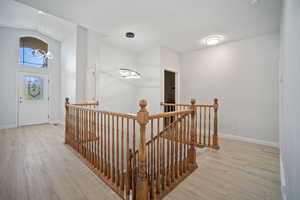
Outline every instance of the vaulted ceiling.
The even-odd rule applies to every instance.
[[[225,42],[233,41],[268,33],[278,32],[280,27],[280,14],[281,0],[149,0],[62,0],[16,0],[32,7],[62,18],[91,29],[100,33],[104,36],[104,40],[113,44],[137,51],[157,44],[182,52],[203,48],[200,41],[203,37],[212,34],[221,34],[225,36]],[[137,37],[133,40],[129,40],[124,37],[126,31],[134,31]]]

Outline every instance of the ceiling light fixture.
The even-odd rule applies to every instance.
[[[211,35],[207,36],[207,37],[203,39],[205,45],[210,46],[216,45],[219,44],[223,39],[224,41],[224,36],[220,35]]]
[[[135,36],[136,35],[132,32],[127,32],[126,35],[127,38],[134,38]]]
[[[39,9],[38,14],[42,15],[46,15],[45,12],[44,12],[40,10]]]
[[[133,70],[129,69],[121,68],[119,71],[121,77],[127,79],[137,79],[141,78],[141,74]]]

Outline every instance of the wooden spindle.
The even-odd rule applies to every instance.
[[[178,147],[179,143],[178,144],[179,138],[179,134],[178,136],[179,130],[178,123],[176,123],[175,128],[175,139],[174,137],[175,141],[175,164],[174,168],[175,172],[175,177],[177,180],[178,176],[178,151],[179,151]],[[179,118],[178,114],[177,116],[176,114],[176,118],[175,120]]]
[[[202,142],[202,107],[199,107],[199,130],[200,128],[199,133],[199,143],[201,146]]]
[[[111,176],[111,142],[110,144],[111,138],[111,127],[110,122],[111,116],[112,115],[108,114],[108,177],[110,180]]]
[[[125,149],[124,142],[124,119],[122,116],[121,121],[121,131],[122,129],[121,134],[121,152],[122,150],[121,159],[121,190],[124,190],[124,184],[125,186],[124,181],[125,183],[124,178],[124,158],[125,160],[124,155],[124,147]]]
[[[129,199],[130,193],[131,188],[132,190],[132,156],[134,156],[131,149],[128,149],[127,154],[127,167],[126,180],[127,178],[126,185],[126,193],[127,199]]]
[[[137,178],[139,178],[135,175],[138,173],[137,170],[137,163],[136,156],[134,153],[133,160],[133,164],[134,168],[133,169],[133,174],[134,172],[135,176],[133,176],[133,187],[132,189],[134,194],[133,199],[135,200],[136,196]],[[135,128],[136,130],[135,123],[137,121],[133,120],[132,119],[133,129],[133,148],[135,153],[136,149],[136,132]]]
[[[69,99],[67,96],[65,99],[65,144],[68,144],[68,138],[69,140],[68,136],[69,137],[68,133],[70,132],[68,132],[69,126],[69,109],[68,104],[69,106]]]
[[[107,141],[107,114],[104,114],[104,125],[103,123],[104,127],[104,170],[105,176],[108,176],[108,159],[107,159],[108,157],[107,153],[108,151],[107,146],[108,148]]]
[[[174,182],[174,178],[175,174],[174,170],[174,166],[175,158],[174,160],[175,150],[175,126],[173,125],[171,125],[170,132],[170,140],[169,138],[171,146],[170,163],[170,181],[173,182]]]
[[[97,125],[97,169],[100,170],[100,166],[101,162],[100,164],[101,159],[100,154],[101,150],[100,152],[100,121],[99,123],[100,119],[100,114],[101,113],[97,112],[97,121],[96,119]]]
[[[180,120],[179,124],[180,128],[179,137],[180,142],[179,157],[179,172],[180,176],[182,176],[183,168],[183,161],[182,157],[183,147],[183,120]]]
[[[195,99],[192,99],[191,102],[191,108],[193,111],[191,115],[191,131],[190,135],[191,139],[191,145],[189,154],[190,158],[189,159],[189,164],[192,166],[190,167],[195,167],[197,166],[196,162],[196,158],[195,141],[196,132],[195,127],[196,122],[195,120],[196,108],[195,103],[196,103]]]
[[[117,150],[116,159],[116,166],[117,164],[116,171],[117,175],[116,179],[117,183],[117,186],[120,186],[120,175],[119,171],[120,173],[119,162],[119,118],[117,115],[117,125],[116,129],[117,127],[116,142],[116,152]]]
[[[154,139],[153,126],[153,120],[150,121],[151,136],[150,149],[151,147],[150,151],[151,155],[150,156],[152,157],[148,157],[149,159],[147,160],[151,160],[150,165],[150,171],[149,169],[150,177],[150,182],[151,186],[150,191],[150,198],[154,198],[154,142],[153,137]]]
[[[160,161],[161,163],[160,158],[161,160],[160,154],[161,156],[160,151],[160,135],[157,135],[157,170],[156,185],[156,191],[159,195],[160,191],[160,183],[161,185],[160,180]],[[159,123],[159,119],[157,119],[157,134],[161,133],[160,132],[159,128],[160,124]]]
[[[208,108],[209,112],[209,116],[208,119],[209,117],[208,123],[208,127],[209,125],[208,130],[208,145],[210,148],[211,144],[211,108],[210,107]]]
[[[204,127],[203,140],[204,146],[206,146],[206,114],[207,110],[205,106],[204,108],[204,122],[203,129]]]
[[[104,160],[103,153],[104,149],[103,144],[103,139],[104,141],[103,134],[104,130],[103,127],[104,129],[103,125],[104,121],[103,123],[103,114],[101,111],[100,122],[100,129],[101,131],[100,136],[101,140],[100,138],[101,142],[100,141],[101,149],[101,173],[105,172],[104,171]]]
[[[218,99],[214,99],[214,107],[213,105],[214,111],[214,128],[213,132],[214,130],[213,137],[213,147],[214,149],[218,149],[220,148],[218,142],[218,107],[219,107],[218,103]]]
[[[114,122],[115,122],[114,116],[112,116],[112,131],[111,135],[112,139],[112,180],[114,184],[116,180],[115,167],[115,126],[114,128],[115,124]]]

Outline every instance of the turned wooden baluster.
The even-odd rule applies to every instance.
[[[191,102],[191,109],[194,111],[191,114],[191,131],[190,135],[191,139],[191,146],[189,152],[189,164],[191,168],[197,167],[196,160],[196,152],[195,148],[196,134],[195,124],[196,122],[195,118],[196,110],[197,109],[195,105],[196,102],[195,99],[192,99]]]
[[[130,191],[132,188],[132,160],[133,154],[132,156],[132,151],[133,150],[129,149],[127,151],[127,173],[126,180],[127,178],[126,185],[126,196],[127,198],[125,199],[129,199],[130,195]]]
[[[69,102],[69,98],[66,97],[65,100],[65,144],[68,144],[68,130],[69,122],[68,124],[69,110],[69,106],[68,108]]]
[[[139,156],[138,167],[137,187],[136,194],[137,200],[144,200],[148,199],[148,184],[146,166],[147,161],[146,146],[146,126],[149,120],[148,118],[149,114],[147,110],[146,111],[147,102],[146,100],[142,100],[139,102],[140,110],[137,114],[137,120],[140,126],[140,141],[138,155]]]
[[[214,149],[218,149],[220,148],[218,142],[218,107],[219,107],[218,103],[218,99],[215,98],[214,101],[214,106],[213,104],[214,108],[213,106],[214,110],[214,128],[213,133],[214,131],[213,136],[213,147]]]

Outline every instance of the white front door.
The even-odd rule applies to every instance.
[[[33,73],[19,72],[18,75],[18,87],[19,91],[18,100],[18,126],[37,124],[48,123],[49,106],[48,87],[48,75],[46,74]]]

